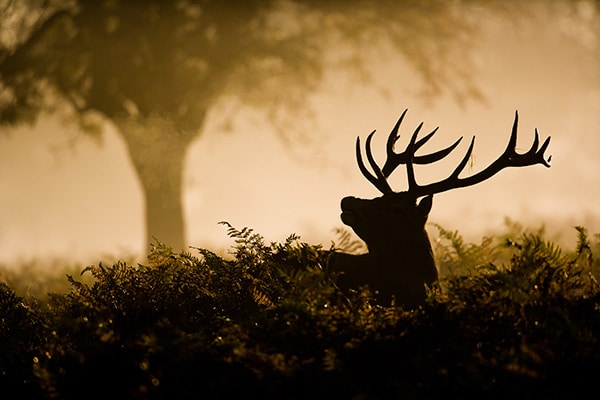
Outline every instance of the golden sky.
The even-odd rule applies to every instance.
[[[418,78],[400,57],[384,52],[372,63],[378,88],[394,84],[395,90],[384,95],[376,87],[353,83],[331,70],[320,91],[310,100],[317,111],[305,143],[294,143],[295,151],[291,151],[262,116],[249,112],[236,115],[230,130],[225,130],[216,114],[210,119],[204,135],[195,142],[187,156],[184,199],[189,244],[219,251],[232,245],[219,221],[225,220],[239,228],[248,226],[271,240],[281,240],[295,232],[306,242],[328,245],[336,238],[332,228],[341,227],[339,202],[343,196],[373,197],[379,194],[359,173],[354,154],[355,139],[377,129],[373,147],[381,162],[387,135],[404,108],[410,109],[401,128],[403,145],[419,122],[425,121],[424,131],[441,128],[426,148],[432,151],[443,148],[462,136],[476,135],[474,164],[464,172],[474,173],[490,164],[505,149],[516,108],[520,116],[518,150],[528,150],[537,127],[542,138],[553,136],[547,154],[552,154],[552,168],[538,166],[505,170],[482,184],[436,195],[430,220],[478,242],[485,233],[501,230],[505,216],[535,228],[545,223],[548,233],[574,244],[574,225],[582,225],[594,233],[600,233],[600,41],[597,25],[575,26],[557,16],[552,21],[542,17],[517,30],[511,23],[488,25],[475,52],[476,67],[472,77],[487,98],[485,102],[469,101],[461,108],[446,94],[427,104],[418,94]],[[142,195],[121,140],[107,125],[101,145],[84,137],[71,147],[69,141],[79,133],[51,116],[41,118],[36,127],[22,127],[0,136],[0,262],[67,255],[84,263],[95,263],[107,254],[116,257],[142,253],[144,229]],[[433,168],[416,169],[417,180],[425,184],[449,174],[466,150],[468,140],[463,140],[454,157]],[[402,191],[406,177],[399,169],[391,181],[394,188]]]

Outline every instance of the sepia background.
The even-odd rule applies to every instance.
[[[600,10],[595,1],[539,2],[523,19],[515,20],[510,13],[487,11],[478,22],[479,30],[469,39],[467,78],[475,90],[458,96],[448,81],[440,91],[431,91],[423,74],[389,43],[380,42],[360,50],[363,72],[350,74],[342,64],[326,66],[317,86],[304,98],[296,116],[292,109],[280,125],[258,106],[246,107],[225,98],[210,109],[201,133],[186,150],[182,191],[186,244],[222,252],[232,243],[219,221],[227,221],[237,228],[250,227],[270,240],[281,240],[295,232],[304,242],[329,244],[337,239],[334,229],[341,227],[339,201],[346,195],[368,198],[379,195],[357,170],[354,148],[356,137],[378,130],[373,142],[374,154],[382,163],[386,136],[404,109],[409,110],[401,128],[400,146],[405,146],[417,124],[424,121],[424,132],[441,127],[424,151],[433,151],[451,145],[458,137],[476,135],[474,155],[464,174],[477,173],[503,152],[509,137],[515,111],[520,111],[518,150],[527,151],[533,141],[535,127],[542,138],[552,137],[547,153],[552,155],[551,169],[539,165],[502,171],[485,183],[436,195],[429,221],[463,234],[468,240],[479,241],[483,235],[501,231],[507,219],[535,228],[543,225],[550,236],[563,243],[574,243],[576,236],[573,226],[582,225],[594,234],[600,230]],[[146,253],[144,203],[142,189],[123,140],[110,120],[102,122],[100,135],[87,135],[61,114],[45,112],[32,125],[0,125],[0,263],[9,264],[34,259],[67,259],[72,262],[95,263],[105,257],[141,257]],[[417,180],[425,184],[448,176],[467,149],[468,140],[464,140],[451,157],[433,166],[416,167]],[[395,190],[405,190],[406,176],[400,167],[390,179]],[[284,84],[279,89],[284,96],[288,89]]]

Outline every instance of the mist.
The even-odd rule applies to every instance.
[[[459,101],[449,92],[423,98],[420,78],[403,57],[384,45],[371,49],[369,65],[371,80],[357,81],[343,70],[329,69],[317,90],[307,99],[314,117],[297,119],[293,128],[308,134],[282,140],[266,116],[253,110],[229,109],[226,101],[211,110],[204,127],[204,134],[196,139],[186,154],[183,198],[187,245],[223,251],[232,244],[219,220],[254,229],[268,240],[281,240],[291,233],[299,234],[304,242],[329,244],[336,239],[334,228],[341,227],[339,201],[346,195],[368,198],[380,195],[358,171],[354,151],[355,139],[377,129],[373,144],[375,156],[383,161],[386,138],[403,109],[410,109],[401,127],[401,146],[405,146],[415,127],[423,120],[425,132],[441,127],[426,149],[433,151],[448,146],[461,136],[466,137],[450,158],[433,167],[416,168],[417,181],[427,183],[447,177],[465,152],[469,137],[476,135],[474,158],[465,173],[477,173],[502,154],[508,140],[515,110],[520,113],[518,151],[530,149],[536,127],[542,139],[552,136],[547,154],[552,154],[552,167],[509,168],[479,185],[436,195],[429,221],[462,233],[469,241],[502,230],[506,218],[531,227],[545,226],[549,235],[562,243],[573,243],[576,236],[572,226],[582,225],[592,233],[600,232],[600,81],[600,36],[597,12],[587,9],[584,2],[577,15],[542,13],[524,26],[502,18],[483,23],[482,35],[471,52],[476,65],[471,77],[483,96]],[[91,264],[104,257],[142,256],[145,255],[143,195],[124,144],[113,125],[104,123],[101,138],[92,138],[53,115],[42,115],[34,126],[1,127],[0,146],[0,262],[7,264],[34,259],[67,259]],[[405,190],[406,178],[399,169],[391,180],[394,190]]]

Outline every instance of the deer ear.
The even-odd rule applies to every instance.
[[[432,205],[433,195],[428,195],[419,201],[418,206],[417,204],[417,209],[422,218],[426,221],[429,213],[432,207]]]

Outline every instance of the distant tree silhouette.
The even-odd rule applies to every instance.
[[[434,95],[447,88],[460,98],[476,94],[468,76],[469,64],[465,55],[476,35],[477,19],[472,15],[480,6],[478,1],[458,3],[443,0],[425,1],[316,1],[312,0],[180,1],[80,1],[6,2],[0,17],[0,124],[34,122],[40,113],[61,110],[73,113],[87,130],[104,122],[112,122],[125,141],[145,195],[147,239],[154,237],[178,250],[185,245],[181,198],[183,166],[187,147],[203,130],[207,115],[220,99],[228,99],[266,111],[270,115],[289,115],[303,106],[306,96],[315,90],[332,59],[344,60],[356,71],[377,60],[363,58],[363,49],[387,41],[410,62],[422,76],[427,94]]]

